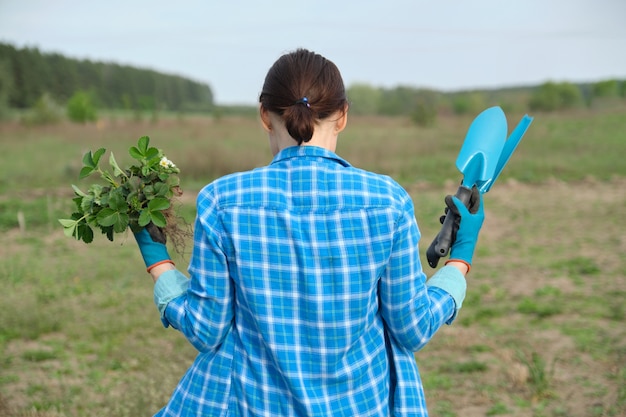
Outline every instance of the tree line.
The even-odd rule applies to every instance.
[[[143,69],[112,63],[73,59],[57,53],[44,53],[35,47],[17,48],[7,43],[0,43],[0,104],[10,108],[23,109],[33,108],[44,95],[58,103],[66,103],[78,92],[89,95],[96,106],[100,108],[156,111],[160,110],[181,111],[209,111],[214,107],[212,90],[207,84],[194,81],[180,76],[165,74],[149,69]]]
[[[579,83],[549,81],[536,86],[501,88],[500,89],[445,92],[427,89],[419,89],[403,86],[391,88],[379,88],[366,84],[356,84],[349,87],[347,93],[350,102],[352,114],[404,115],[413,118],[416,123],[426,125],[434,121],[437,114],[476,114],[488,106],[499,105],[507,111],[527,112],[547,112],[560,111],[578,108],[605,107],[620,103],[626,103],[626,80],[611,79],[592,83]]]
[[[72,59],[56,53],[44,53],[35,48],[17,48],[0,42],[0,118],[6,108],[31,109],[35,118],[32,123],[48,123],[59,119],[57,108],[61,105],[66,107],[67,116],[73,121],[82,122],[97,120],[96,108],[132,110],[139,117],[141,112],[150,112],[154,118],[162,110],[181,112],[196,111],[212,113],[216,116],[231,114],[257,114],[254,107],[228,107],[214,105],[212,91],[208,85],[177,76],[118,64]],[[416,124],[424,126],[433,125],[440,114],[477,114],[489,106],[498,105],[508,112],[547,112],[587,107],[610,106],[616,103],[626,103],[626,80],[611,79],[592,83],[548,82],[535,86],[450,92],[404,86],[382,88],[360,83],[349,86],[347,92],[353,115],[409,116]]]

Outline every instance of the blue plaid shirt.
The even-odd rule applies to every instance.
[[[391,178],[357,169],[330,151],[312,145],[283,149],[267,167],[223,177],[205,187],[198,195],[193,252],[189,268],[190,280],[178,271],[168,271],[159,278],[155,287],[155,301],[162,313],[162,320],[182,332],[200,353],[179,384],[165,408],[157,416],[427,416],[424,394],[413,353],[424,346],[444,322],[452,322],[465,294],[465,278],[453,267],[443,267],[427,284],[418,253],[419,232],[410,195]]]

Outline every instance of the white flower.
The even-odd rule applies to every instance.
[[[174,168],[176,167],[175,164],[164,156],[165,157],[162,157],[159,164],[163,167],[166,168]]]

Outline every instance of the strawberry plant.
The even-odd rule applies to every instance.
[[[104,182],[93,183],[84,192],[77,185],[72,185],[75,195],[73,199],[77,210],[68,218],[59,220],[64,229],[65,235],[87,243],[93,242],[94,229],[99,229],[109,240],[113,241],[115,234],[124,232],[129,228],[136,233],[146,226],[153,233],[160,234],[164,244],[165,238],[163,231],[172,217],[169,213],[172,198],[182,194],[179,187],[179,169],[164,155],[163,151],[149,145],[150,140],[148,136],[143,136],[138,141],[137,146],[132,146],[129,150],[129,155],[138,162],[126,169],[121,169],[111,151],[109,158],[110,170],[100,169],[100,162],[106,151],[103,147],[94,152],[88,151],[83,158],[83,166],[79,174],[80,180],[97,173]]]

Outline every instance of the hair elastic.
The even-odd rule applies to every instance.
[[[310,107],[310,105],[308,101],[308,99],[306,96],[296,101],[295,104],[305,104],[309,109]]]

